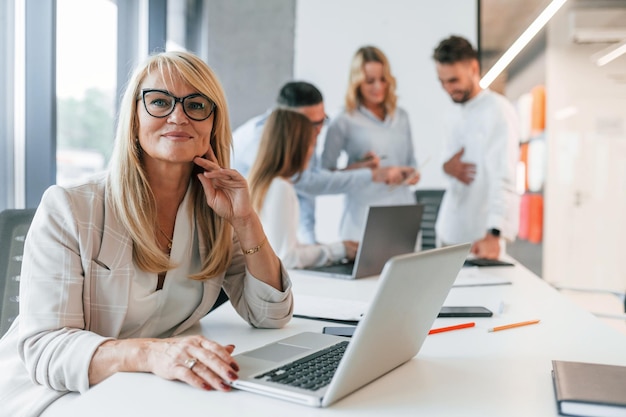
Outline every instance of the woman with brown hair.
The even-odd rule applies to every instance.
[[[353,260],[356,254],[357,242],[347,241],[330,244],[301,244],[298,240],[297,234],[299,218],[299,204],[292,180],[297,181],[297,176],[305,170],[315,148],[317,134],[310,120],[302,114],[291,110],[279,108],[271,113],[264,128],[257,157],[249,175],[252,202],[259,215],[268,238],[286,268],[302,268],[329,264],[345,258]]]

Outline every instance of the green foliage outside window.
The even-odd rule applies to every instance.
[[[57,148],[61,150],[68,149],[75,149],[98,152],[103,155],[107,163],[112,151],[114,139],[114,110],[113,99],[111,95],[101,90],[93,88],[86,90],[83,99],[69,98],[62,98],[58,100],[57,129]]]

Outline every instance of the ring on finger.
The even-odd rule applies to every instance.
[[[193,368],[196,364],[197,363],[197,359],[195,358],[189,358],[184,361],[184,367],[185,365],[188,369],[192,370]]]

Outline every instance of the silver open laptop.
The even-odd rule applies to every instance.
[[[239,389],[312,406],[324,407],[333,403],[413,358],[420,349],[470,249],[470,243],[393,257],[386,263],[381,275],[375,296],[366,314],[359,324],[352,339],[320,333],[304,332],[235,356],[240,368],[239,379],[231,384]],[[315,382],[314,376],[292,380],[286,369],[297,366],[311,357],[328,356],[330,351],[338,345],[345,350],[336,366],[331,365],[329,382],[322,386]]]
[[[394,256],[414,252],[423,214],[424,206],[420,204],[413,204],[409,205],[381,206],[370,206],[365,226],[354,261],[334,264],[325,266],[305,268],[303,271],[337,278],[352,279],[380,274],[386,261]]]

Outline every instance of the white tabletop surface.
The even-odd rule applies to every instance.
[[[405,364],[326,409],[311,408],[240,391],[227,393],[202,391],[179,382],[167,381],[150,374],[119,373],[109,378],[83,395],[70,394],[51,407],[43,416],[177,416],[279,416],[286,415],[309,416],[331,415],[352,416],[459,416],[470,417],[557,416],[551,377],[551,359],[570,360],[626,365],[626,337],[572,303],[522,266],[486,268],[480,270],[510,280],[512,285],[502,285],[452,288],[445,305],[502,305],[493,318],[437,318],[433,328],[474,321],[476,327],[430,335],[416,357]],[[331,323],[295,318],[283,329],[255,329],[248,326],[229,305],[224,305],[203,319],[196,330],[223,344],[234,343],[238,353],[302,331],[320,331]],[[291,272],[296,302],[299,294],[321,297],[368,301],[376,291],[377,278],[368,278],[352,281],[324,278]],[[490,333],[487,328],[530,319],[541,319],[539,324]]]

